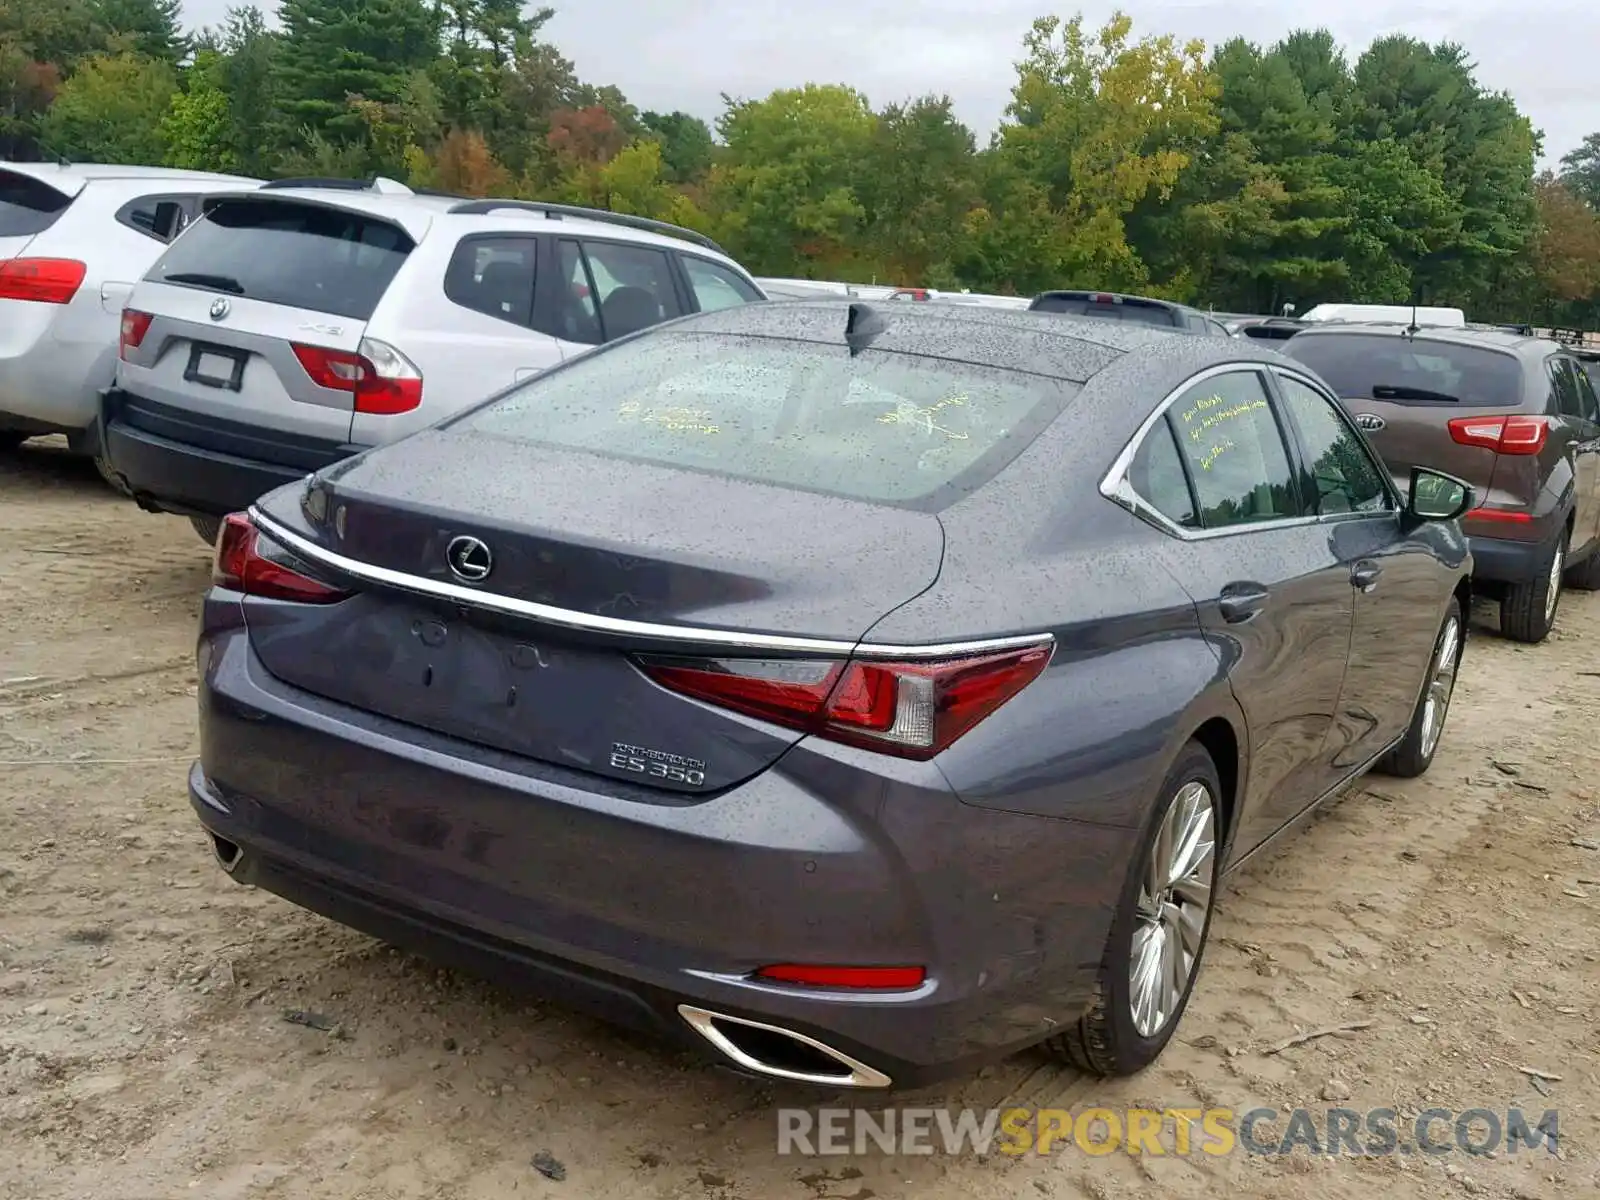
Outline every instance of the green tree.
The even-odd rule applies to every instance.
[[[279,15],[284,30],[277,50],[275,89],[283,112],[292,129],[318,132],[335,141],[361,141],[369,136],[369,124],[350,106],[352,96],[383,105],[401,102],[412,72],[430,66],[437,56],[438,23],[420,0],[283,0]]]
[[[193,42],[183,33],[181,0],[88,0],[88,15],[96,31],[114,49],[126,49],[176,65],[190,53]]]
[[[1600,132],[1589,134],[1578,148],[1570,152],[1561,159],[1560,179],[1573,193],[1581,198],[1593,209],[1600,210]]]
[[[640,123],[645,134],[660,144],[663,175],[670,182],[682,184],[702,179],[712,166],[715,148],[712,132],[703,120],[681,111],[662,113],[647,111],[640,115]]]
[[[160,135],[166,147],[165,162],[174,167],[231,173],[240,170],[240,162],[234,151],[233,123],[229,97],[224,86],[225,61],[218,51],[207,49],[199,52],[193,65],[186,73],[185,89],[174,94],[160,125]]]
[[[261,9],[249,6],[229,9],[216,39],[222,54],[219,85],[228,98],[229,112],[227,149],[241,172],[261,178],[273,174],[282,149],[279,143],[282,131],[277,112],[275,59],[279,36],[267,29]]]
[[[163,161],[165,147],[159,127],[178,88],[175,73],[167,63],[126,52],[115,55],[90,56],[62,85],[42,123],[42,136],[52,148],[74,160],[89,162],[151,164]]]
[[[858,191],[867,214],[869,252],[891,280],[948,288],[959,282],[954,265],[961,254],[966,216],[980,204],[976,174],[976,148],[973,132],[955,117],[949,96],[927,96],[905,104],[890,104],[877,117],[869,147],[871,168],[863,173]]]

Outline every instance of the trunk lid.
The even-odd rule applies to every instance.
[[[264,510],[316,545],[353,561],[429,584],[465,585],[449,568],[446,550],[457,537],[478,538],[493,558],[480,587],[496,596],[618,621],[718,629],[736,637],[778,635],[853,644],[882,616],[934,583],[943,552],[942,525],[928,514],[654,465],[633,464],[455,430],[431,430],[325,471],[319,486],[326,520],[313,526],[293,495],[273,495]],[[629,652],[673,653],[673,644],[624,624],[580,633],[545,620],[500,614],[394,587],[369,586],[347,601],[325,607],[247,600],[252,645],[271,674],[308,691],[438,733],[615,780],[643,797],[677,793],[681,798],[732,785],[766,768],[802,735],[672,694],[644,677]],[[679,652],[782,659],[768,649],[709,648],[687,628]]]

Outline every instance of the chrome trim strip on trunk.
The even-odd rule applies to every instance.
[[[1043,633],[931,644],[891,644],[812,638],[630,620],[574,611],[437,580],[428,579],[351,559],[318,546],[253,506],[248,511],[249,519],[259,530],[311,564],[325,566],[359,581],[582,632],[597,633],[676,644],[689,643],[734,649],[889,660],[943,659],[1054,645],[1054,635]]]

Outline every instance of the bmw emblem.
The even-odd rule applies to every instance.
[[[217,297],[211,304],[208,311],[210,318],[214,321],[219,321],[225,318],[230,311],[231,307],[230,301],[225,297]]]
[[[486,579],[492,570],[493,560],[488,546],[478,538],[462,535],[451,540],[446,547],[445,558],[451,573],[464,582],[476,583]]]

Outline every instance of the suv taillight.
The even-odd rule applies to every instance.
[[[636,661],[649,678],[669,690],[809,734],[905,758],[924,760],[934,757],[1024,689],[1042,672],[1052,657],[1053,643],[1042,642],[1015,650],[935,661],[688,659],[642,656]]]
[[[151,325],[153,318],[152,314],[130,309],[124,309],[121,316],[119,347],[119,357],[127,359],[127,351],[139,348]]]
[[[302,344],[292,344],[293,352],[312,380],[322,387],[353,393],[356,413],[390,415],[412,411],[421,404],[423,379],[418,368],[394,347],[376,339],[363,337],[356,353]]]
[[[1536,455],[1544,448],[1548,435],[1548,422],[1544,416],[1511,415],[1507,416],[1464,417],[1449,419],[1448,426],[1452,439],[1459,444],[1484,448],[1506,455]]]
[[[332,603],[347,597],[349,593],[312,578],[276,557],[271,543],[263,544],[260,534],[244,513],[233,513],[224,518],[214,550],[212,579],[215,586],[255,596],[308,603]]]
[[[18,258],[0,263],[0,300],[16,300],[65,305],[74,297],[86,274],[86,264],[77,260],[50,258]]]

